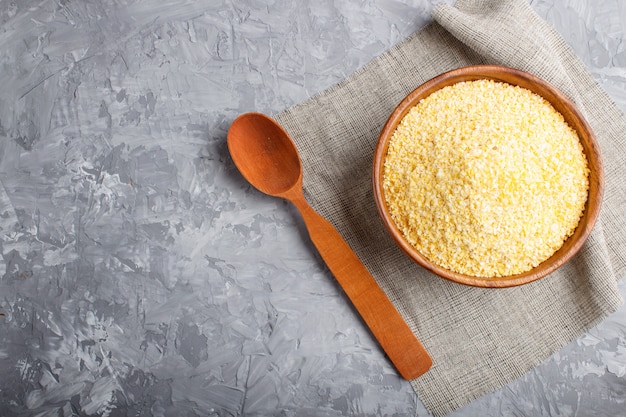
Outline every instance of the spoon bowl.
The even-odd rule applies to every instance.
[[[269,195],[285,198],[293,203],[301,213],[312,241],[323,259],[354,306],[402,377],[409,380],[416,378],[426,372],[432,364],[432,360],[420,342],[366,268],[332,224],[316,212],[305,200],[302,187],[303,168],[296,146],[288,134],[279,124],[269,117],[259,113],[246,113],[235,119],[229,130],[227,139],[229,151],[234,162],[244,177],[257,189]]]
[[[228,132],[228,147],[234,162],[242,174],[255,188],[268,195],[282,197],[287,191],[302,184],[302,165],[295,145],[283,128],[271,119],[261,113],[247,113],[234,121]]]

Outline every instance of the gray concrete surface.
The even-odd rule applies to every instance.
[[[287,204],[254,191],[236,172],[225,146],[226,131],[234,117],[245,110],[275,113],[331,86],[426,23],[434,0],[197,0],[34,0],[0,1],[0,314],[0,416],[338,416],[429,415],[407,382],[400,379],[353,312],[311,246],[296,212]],[[626,307],[519,380],[451,414],[456,417],[483,416],[626,416]],[[626,4],[620,0],[532,0],[531,5],[559,30],[622,110],[626,110]],[[626,296],[626,279],[619,286]]]

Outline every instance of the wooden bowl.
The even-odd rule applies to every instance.
[[[599,148],[591,128],[571,101],[555,88],[539,78],[522,71],[502,66],[481,65],[461,68],[444,73],[426,82],[411,93],[398,105],[389,118],[381,132],[374,155],[373,166],[373,187],[375,202],[384,225],[394,240],[404,252],[421,266],[443,278],[459,283],[472,286],[501,288],[522,285],[544,277],[563,265],[579,251],[593,228],[600,210],[604,185],[603,166]],[[462,81],[470,81],[480,79],[489,79],[523,87],[545,98],[558,111],[562,114],[565,120],[578,134],[585,153],[590,171],[588,197],[583,215],[576,230],[552,256],[531,270],[519,274],[501,277],[478,277],[466,275],[451,271],[431,262],[404,239],[403,235],[393,221],[387,207],[382,183],[384,163],[390,139],[399,123],[408,112],[413,107],[422,99],[439,89]]]

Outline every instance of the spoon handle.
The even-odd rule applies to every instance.
[[[389,358],[403,378],[411,380],[426,372],[432,364],[432,359],[385,294],[360,260],[331,223],[318,214],[306,201],[302,195],[291,200],[301,213],[312,241],[323,259]]]

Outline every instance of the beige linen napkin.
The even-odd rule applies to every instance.
[[[616,280],[626,272],[625,244],[626,192],[621,182],[625,160],[626,119],[597,84],[556,31],[540,18],[524,0],[459,0],[454,7],[440,3],[432,13],[435,21],[377,58],[336,86],[275,116],[295,139],[303,160],[305,193],[312,206],[333,223],[362,260],[433,357],[434,364],[430,371],[411,383],[426,407],[437,416],[441,416],[501,387],[525,373],[617,309],[622,303]],[[507,289],[484,289],[468,287],[438,278],[412,262],[388,237],[377,214],[371,188],[371,170],[373,151],[380,131],[389,114],[405,95],[422,83],[440,73],[462,66],[480,63],[503,64],[533,73],[553,84],[575,101],[594,129],[601,146],[605,164],[606,190],[600,219],[584,248],[571,262],[550,276],[529,285]]]

